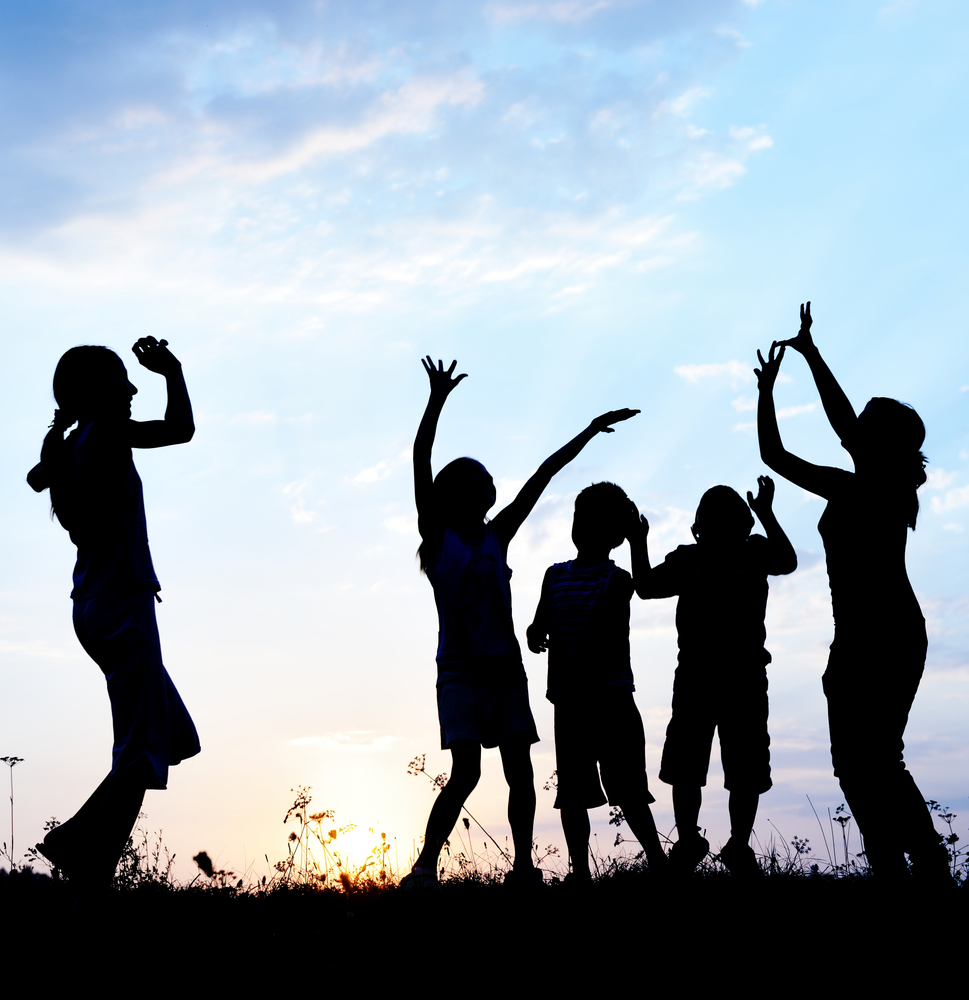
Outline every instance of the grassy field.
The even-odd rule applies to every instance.
[[[908,981],[958,990],[969,923],[969,888],[879,882],[859,868],[824,872],[797,854],[764,859],[766,873],[752,883],[735,880],[712,860],[683,882],[660,880],[636,862],[613,862],[587,891],[576,891],[557,879],[524,896],[502,885],[500,872],[468,868],[444,880],[438,890],[404,891],[371,867],[366,877],[322,880],[283,863],[274,880],[241,886],[231,873],[214,871],[182,886],[172,883],[156,845],[155,857],[135,851],[122,866],[116,888],[102,898],[77,901],[68,883],[24,869],[0,873],[0,916],[7,931],[8,969],[29,966],[32,989],[90,983],[105,992],[245,988],[283,992],[354,987],[369,993],[399,992],[412,982],[469,995],[530,991],[546,986],[571,991],[590,983],[624,990],[633,976],[638,988],[735,988],[799,994],[851,987],[894,994]]]
[[[338,849],[346,827],[335,827],[332,811],[313,812],[309,789],[299,788],[285,821],[290,825],[287,857],[262,879],[214,868],[206,853],[196,856],[197,875],[189,882],[177,883],[161,836],[136,827],[109,893],[80,900],[68,882],[38,869],[42,859],[28,851],[32,864],[0,869],[0,920],[7,933],[7,970],[28,967],[32,990],[89,984],[105,993],[254,988],[284,992],[352,987],[374,994],[405,990],[411,982],[474,996],[542,989],[635,988],[768,990],[796,994],[848,988],[890,994],[919,985],[947,993],[960,990],[969,912],[967,857],[951,827],[956,815],[933,802],[928,805],[947,835],[953,874],[951,884],[929,886],[910,880],[883,882],[871,876],[845,808],[818,819],[817,852],[806,838],[760,846],[762,876],[752,881],[736,880],[710,855],[690,879],[664,879],[651,874],[622,837],[622,814],[614,810],[617,856],[594,857],[594,884],[581,890],[563,882],[564,859],[554,853],[535,854],[546,875],[545,886],[523,895],[502,884],[509,860],[468,815],[459,823],[443,855],[439,889],[401,891],[386,837],[377,831],[370,855],[353,863]]]

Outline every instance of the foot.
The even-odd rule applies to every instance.
[[[562,882],[562,887],[572,894],[579,894],[584,893],[590,890],[593,884],[591,874],[587,872],[577,872],[573,871],[566,874]]]
[[[426,869],[416,867],[400,881],[398,888],[407,891],[435,889],[441,888],[438,880],[436,872],[432,869]]]
[[[909,853],[912,877],[919,882],[946,888],[951,888],[954,884],[948,852],[945,846],[940,843],[931,845],[922,851],[913,851]]]
[[[516,892],[530,892],[541,888],[544,884],[544,876],[541,869],[531,866],[515,868],[505,873],[503,885]]]
[[[671,848],[668,855],[668,867],[672,873],[682,875],[691,875],[709,852],[709,842],[697,833],[691,837],[681,838]]]
[[[721,862],[730,872],[735,878],[751,879],[759,878],[764,874],[751,847],[747,844],[736,842],[731,838],[723,847],[718,857]]]
[[[38,852],[67,879],[74,882],[84,878],[89,867],[89,860],[85,857],[90,853],[86,845],[80,843],[63,824],[49,831],[43,841],[35,845]]]

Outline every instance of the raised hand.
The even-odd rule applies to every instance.
[[[645,541],[649,531],[649,523],[645,516],[640,514],[636,504],[631,500],[629,514],[625,530],[625,538],[631,542],[640,541]]]
[[[429,378],[431,394],[445,399],[461,380],[468,376],[460,373],[456,378],[451,378],[456,366],[456,360],[452,361],[450,367],[445,371],[443,367],[443,362],[439,359],[437,369],[429,355],[420,360]]]
[[[811,315],[811,304],[808,300],[806,304],[801,303],[800,310],[801,324],[797,337],[780,342],[784,346],[789,346],[803,354],[808,351],[812,350],[815,346],[810,332],[813,321]]]
[[[159,342],[156,338],[150,336],[141,338],[133,345],[132,350],[141,365],[158,374],[166,375],[181,368],[180,363],[168,349],[168,341],[163,339]]]
[[[758,388],[762,391],[772,389],[778,375],[780,364],[784,356],[785,346],[774,340],[771,346],[768,357],[766,361],[758,348],[757,354],[761,369],[753,369],[758,381]]]
[[[747,495],[747,503],[763,523],[765,516],[771,513],[775,487],[773,480],[768,476],[758,476],[758,493],[756,497],[748,490]]]
[[[596,418],[591,422],[590,427],[594,432],[613,433],[613,428],[609,425],[619,422],[627,420],[641,412],[639,409],[630,409],[627,408],[614,411],[610,411]]]

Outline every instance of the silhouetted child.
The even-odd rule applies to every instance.
[[[190,441],[195,431],[192,410],[181,367],[163,339],[140,338],[132,348],[142,367],[166,377],[168,401],[164,420],[132,421],[131,401],[136,391],[119,356],[103,346],[78,346],[64,353],[55,370],[53,388],[58,407],[41,451],[41,462],[28,473],[28,483],[38,492],[50,487],[52,509],[78,549],[72,589],[74,629],[83,647],[104,673],[111,704],[114,740],[111,771],[72,818],[49,832],[38,848],[81,892],[98,891],[109,885],[140,810],[146,789],[166,789],[169,767],[200,752],[196,728],[163,665],[154,607],[159,586],[149,550],[141,482],[132,460],[132,448],[160,448]]]
[[[641,598],[679,597],[676,613],[679,653],[673,688],[672,717],[668,725],[659,778],[671,785],[678,838],[668,857],[674,870],[691,873],[708,852],[710,844],[700,835],[697,824],[715,728],[719,733],[725,787],[729,792],[730,837],[719,856],[734,875],[754,875],[760,871],[749,843],[760,795],[771,788],[766,665],[772,660],[766,648],[765,616],[768,593],[767,576],[792,573],[797,565],[795,552],[772,512],[774,485],[769,477],[761,476],[757,498],[747,492],[748,504],[731,488],[717,485],[702,496],[692,530],[696,545],[680,546],[653,570],[645,558],[642,568],[634,567],[636,590]],[[749,534],[755,523],[751,509],[757,514],[768,535]]]
[[[413,454],[421,565],[432,584],[439,617],[437,694],[442,748],[451,750],[453,766],[450,778],[431,809],[422,850],[410,874],[401,882],[405,889],[435,884],[438,856],[480,774],[481,748],[498,746],[509,791],[508,815],[515,850],[514,867],[505,880],[523,886],[542,882],[541,872],[534,868],[531,856],[535,795],[529,745],[539,740],[528,701],[526,678],[512,620],[507,547],[554,474],[571,461],[598,432],[612,432],[611,424],[633,417],[638,411],[625,409],[604,414],[539,467],[512,502],[487,523],[484,517],[497,500],[493,479],[483,465],[467,457],[454,460],[432,478],[431,451],[439,417],[447,396],[465,376],[452,377],[456,361],[446,371],[428,358],[423,363],[430,381],[430,397],[415,441]]]
[[[629,537],[633,547],[646,545],[637,509],[619,486],[602,481],[583,490],[576,498],[572,534],[578,555],[570,562],[555,564],[547,570],[533,624],[527,630],[528,647],[534,653],[549,652],[547,698],[554,704],[557,793],[554,805],[559,810],[571,860],[572,878],[581,883],[590,880],[589,855],[590,824],[588,810],[607,803],[620,808],[652,867],[667,865],[649,806],[654,800],[647,783],[644,727],[634,699],[629,640],[629,614],[634,578],[608,558],[610,551]],[[634,551],[634,567],[645,554]]]

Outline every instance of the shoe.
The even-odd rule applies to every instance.
[[[683,875],[691,875],[709,852],[709,842],[697,833],[693,837],[681,838],[671,848],[668,855],[669,868],[672,873]]]
[[[89,875],[86,869],[90,866],[85,860],[84,853],[69,832],[61,825],[49,831],[43,841],[35,845],[35,849],[64,877],[72,882],[82,881]]]
[[[561,882],[562,887],[571,894],[581,894],[590,891],[593,885],[591,874],[580,874],[574,871],[566,874]]]
[[[944,888],[953,888],[955,884],[952,874],[948,852],[945,846],[941,843],[929,845],[925,850],[912,850],[909,855],[912,877],[919,882]]]
[[[764,874],[751,847],[746,844],[735,843],[732,838],[722,847],[718,858],[735,878],[752,879],[759,878]]]
[[[401,880],[398,886],[399,890],[410,891],[431,890],[440,889],[440,885],[435,871],[419,868],[415,868]]]
[[[544,884],[544,875],[541,869],[530,866],[526,868],[514,868],[504,874],[503,885],[514,892],[530,892],[541,888]]]

